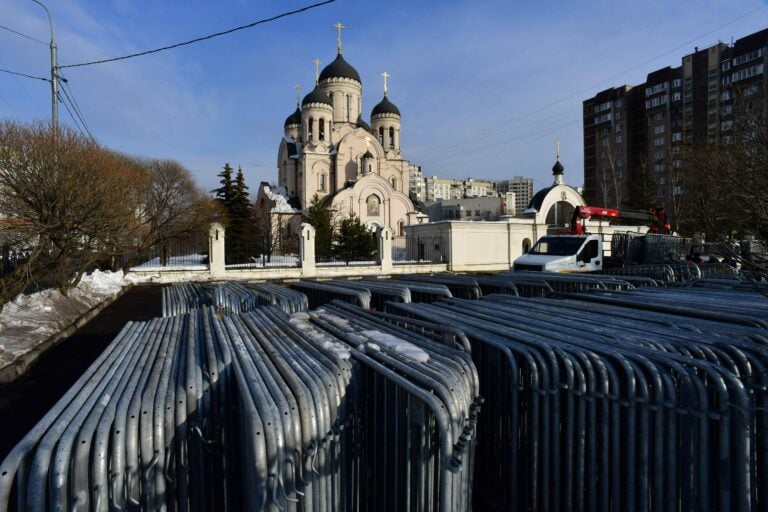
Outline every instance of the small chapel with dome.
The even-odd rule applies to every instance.
[[[403,234],[403,226],[415,221],[417,214],[409,197],[409,162],[404,159],[401,148],[401,112],[389,98],[387,90],[387,72],[383,73],[384,83],[383,99],[371,110],[369,125],[363,117],[362,81],[358,71],[342,57],[341,24],[336,24],[339,33],[336,59],[320,71],[316,60],[315,88],[296,105],[296,109],[284,122],[284,133],[279,145],[277,161],[278,173],[278,187],[274,188],[265,183],[260,187],[257,202],[277,214],[294,213],[297,217],[309,207],[315,195],[339,219],[355,214],[368,228],[389,227],[395,235]],[[280,211],[280,205],[290,206],[289,211]]]

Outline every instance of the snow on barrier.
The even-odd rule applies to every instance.
[[[397,325],[417,331],[426,320],[466,333],[480,378],[481,393],[486,399],[477,427],[475,494],[500,510],[764,510],[768,495],[768,302],[760,293],[706,288],[654,289],[625,292],[597,291],[572,295],[579,300],[534,299],[495,294],[476,301],[449,298],[433,305],[389,303],[386,312],[397,317]],[[590,302],[593,298],[621,296],[621,302]],[[407,317],[419,320],[409,327]]]
[[[440,338],[325,311],[289,315],[274,306],[228,316],[204,305],[191,313],[128,325],[60,401],[12,451],[0,466],[0,510],[316,510],[428,510],[459,511],[470,510],[475,427],[480,404],[477,373],[466,350]]]

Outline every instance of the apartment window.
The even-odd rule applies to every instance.
[[[655,159],[656,161],[660,161],[664,159],[664,152],[662,151],[657,151],[654,153]]]
[[[735,66],[754,60],[762,56],[763,52],[763,48],[759,48],[759,49],[737,56],[732,60],[732,65]]]
[[[664,145],[664,138],[662,137],[658,137],[654,139],[654,145],[656,146],[660,146]]]
[[[664,119],[664,112],[659,112],[653,115],[653,120],[656,121],[660,121]]]
[[[758,84],[754,84],[749,86],[742,89],[742,95],[747,96],[753,95],[754,94],[758,92],[759,88]]]
[[[722,71],[726,71],[730,70],[731,66],[731,64],[730,60],[727,60],[721,63],[721,69]]]
[[[595,124],[599,124],[604,122],[609,121],[612,119],[612,113],[608,112],[608,113],[600,115],[595,117],[594,122]]]
[[[677,132],[672,134],[672,138],[670,139],[674,142],[677,142],[682,140],[682,134],[681,132]]]
[[[756,65],[734,72],[731,76],[734,83],[738,81],[756,76],[762,74],[764,69],[763,63]]]
[[[680,79],[674,79],[673,84],[673,88],[680,88],[682,84],[682,80]]]
[[[609,101],[610,102],[605,102],[601,104],[594,107],[594,113],[596,114],[602,112],[611,108],[611,102]]]
[[[680,101],[681,99],[681,93],[679,92],[675,92],[674,94],[673,92],[672,100],[675,101]]]
[[[721,130],[731,130],[733,126],[733,122],[731,120],[727,120],[722,122],[721,123]]]
[[[726,101],[731,99],[731,95],[730,91],[724,91],[721,95],[720,97],[721,101]]]
[[[664,171],[664,164],[656,163],[658,164],[654,164],[654,171],[656,172],[660,172]]]
[[[727,116],[725,115],[730,115],[732,112],[733,107],[730,105],[726,105],[722,110],[722,115]]]
[[[622,139],[623,140],[621,135],[616,135],[615,139],[617,144],[618,144],[622,143]]]
[[[665,126],[663,125],[659,125],[654,127],[654,133],[659,134],[664,133],[665,131]]]
[[[651,87],[646,88],[645,92],[645,96],[647,97],[657,93],[663,91],[667,90],[668,86],[668,82],[662,82],[664,83],[657,84]]]
[[[664,176],[659,176],[658,180],[658,184],[661,185],[667,184],[666,183],[666,177]]]

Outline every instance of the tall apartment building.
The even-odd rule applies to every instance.
[[[733,45],[722,43],[683,56],[680,66],[663,68],[649,73],[644,83],[634,86],[627,85],[608,89],[583,102],[584,134],[584,197],[588,204],[618,207],[625,201],[630,176],[643,170],[651,174],[655,183],[657,201],[674,212],[683,186],[680,175],[680,154],[684,145],[727,144],[733,141],[734,123],[738,122],[738,112],[751,108],[757,93],[765,103],[768,84],[766,69],[768,53],[768,28],[737,40]]]
[[[420,165],[409,164],[409,197],[414,201],[424,202],[426,198],[425,184],[422,173],[422,169]]]
[[[514,208],[507,207],[506,213],[510,215],[516,215],[523,212],[533,197],[534,187],[533,178],[516,176],[508,180],[495,181],[495,189],[499,197],[503,197],[510,192],[514,193]]]

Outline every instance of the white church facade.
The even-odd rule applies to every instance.
[[[256,204],[276,215],[295,214],[294,223],[307,210],[315,196],[331,211],[334,219],[340,220],[354,214],[369,228],[388,226],[396,235],[404,232],[403,227],[414,222],[418,215],[409,196],[409,162],[404,159],[401,149],[401,115],[399,109],[387,96],[387,76],[384,72],[384,97],[371,111],[370,124],[363,119],[362,102],[362,82],[359,73],[342,57],[340,31],[337,58],[321,71],[316,68],[315,88],[298,103],[296,109],[286,120],[277,155],[278,187],[261,184]]]

